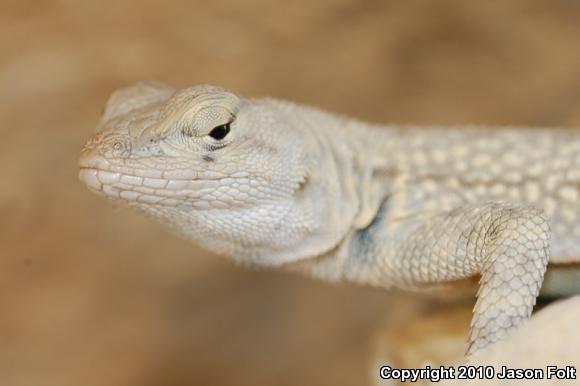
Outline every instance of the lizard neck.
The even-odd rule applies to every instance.
[[[388,133],[363,123],[308,107],[286,102],[268,100],[255,103],[267,103],[270,110],[275,111],[277,121],[284,122],[301,141],[288,145],[299,147],[304,154],[303,164],[306,174],[303,182],[292,195],[291,201],[286,202],[285,215],[279,222],[280,227],[275,233],[282,237],[274,243],[252,243],[242,247],[234,242],[235,249],[226,249],[224,253],[242,262],[263,266],[280,266],[325,255],[332,254],[344,244],[353,231],[367,226],[375,216],[381,201],[387,196],[391,169],[386,159],[384,148],[389,137]]]
[[[312,137],[312,147],[308,170],[309,170],[308,183],[312,190],[307,195],[310,199],[314,198],[314,204],[320,212],[318,225],[308,237],[311,243],[323,246],[317,254],[309,254],[303,261],[292,260],[286,265],[289,270],[298,270],[316,277],[331,280],[340,280],[343,263],[348,255],[348,246],[356,232],[369,226],[378,213],[381,204],[390,193],[396,173],[395,167],[390,161],[391,148],[396,141],[397,131],[387,128],[381,128],[355,120],[327,113],[307,107],[293,105],[291,114],[295,123],[308,136]],[[327,238],[328,234],[333,234],[333,238]]]
[[[333,148],[341,148],[340,156],[350,159],[349,167],[339,167],[340,178],[350,182],[349,187],[357,206],[356,213],[351,222],[351,230],[365,229],[374,219],[382,202],[391,194],[396,177],[399,173],[396,155],[400,141],[400,130],[395,128],[373,125],[349,118],[335,117],[333,123],[320,129],[325,132],[327,142],[332,144]]]

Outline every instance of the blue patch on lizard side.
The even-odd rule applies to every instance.
[[[381,201],[376,214],[368,226],[357,231],[353,236],[349,250],[350,256],[358,258],[364,257],[368,257],[371,253],[374,247],[375,239],[377,231],[381,229],[384,225],[389,204],[389,195]]]

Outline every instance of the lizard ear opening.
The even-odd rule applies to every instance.
[[[130,86],[118,89],[111,94],[105,106],[101,120],[105,122],[128,112],[169,98],[175,93],[175,89],[168,85],[157,81],[143,81]]]
[[[307,198],[309,193],[309,189],[311,186],[311,184],[309,184],[310,180],[310,176],[308,175],[304,175],[300,180],[293,194],[294,200],[297,202],[302,202]]]

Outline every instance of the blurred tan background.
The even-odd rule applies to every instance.
[[[406,124],[468,124],[554,126],[580,126],[580,3],[572,0],[484,2],[453,0],[427,1],[335,0],[299,1],[117,1],[113,2],[51,1],[26,2],[3,0],[0,7],[0,386],[72,385],[177,386],[188,385],[366,385],[373,336],[385,321],[428,303],[422,298],[348,286],[332,286],[285,274],[245,270],[198,249],[142,217],[91,194],[77,182],[77,154],[96,122],[111,90],[143,79],[158,79],[182,88],[197,83],[215,83],[247,95],[285,98],[373,121]]]

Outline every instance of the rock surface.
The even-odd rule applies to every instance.
[[[580,373],[575,374],[574,379],[558,379],[555,375],[548,379],[548,366],[556,366],[562,370],[568,366],[580,371],[580,296],[576,296],[566,300],[562,300],[550,305],[536,313],[527,324],[523,326],[506,339],[481,351],[474,354],[469,360],[468,365],[475,366],[494,366],[497,374],[510,372],[501,370],[502,366],[512,369],[543,369],[544,379],[523,380],[501,379],[497,376],[493,379],[476,380],[467,382],[458,380],[441,382],[436,384],[445,385],[468,384],[473,385],[509,385],[513,384],[548,385],[580,385]]]
[[[580,373],[573,379],[559,379],[555,376],[548,378],[548,366],[556,366],[562,370],[569,366],[580,370],[580,330],[578,322],[580,318],[580,295],[571,298],[555,302],[536,312],[527,323],[507,338],[476,353],[465,362],[463,356],[466,346],[465,338],[471,316],[470,306],[459,305],[444,307],[435,311],[420,312],[405,321],[392,324],[389,329],[378,335],[376,339],[376,359],[371,368],[371,379],[376,380],[376,385],[394,385],[399,384],[391,379],[379,379],[378,372],[381,366],[390,366],[397,369],[433,368],[453,366],[458,376],[458,366],[472,366],[476,367],[494,366],[494,372],[491,378],[469,380],[456,378],[431,383],[427,380],[419,380],[415,385],[510,385],[514,383],[540,385],[580,385]],[[503,371],[502,366],[512,369],[542,369],[544,379],[501,379],[499,373],[510,374],[510,371]]]

